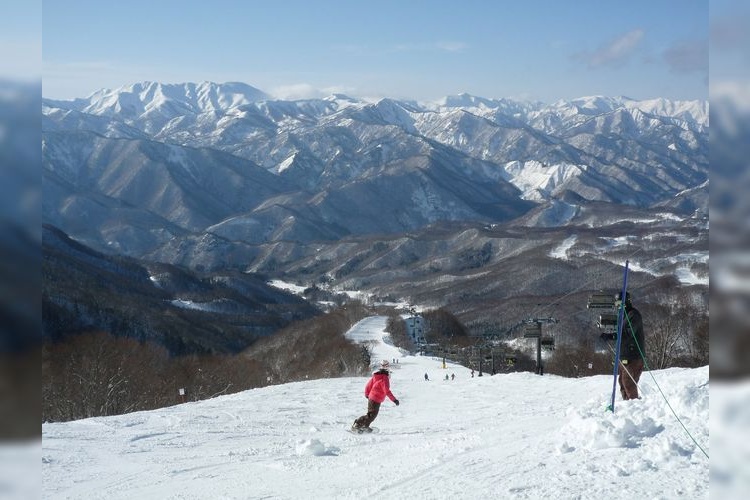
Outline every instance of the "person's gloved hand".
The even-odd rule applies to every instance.
[[[396,406],[399,406],[400,403],[398,399],[395,399],[394,402]]]

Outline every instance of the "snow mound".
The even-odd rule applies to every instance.
[[[557,449],[559,454],[573,453],[580,448],[587,451],[621,449],[638,449],[643,459],[637,467],[650,467],[656,469],[668,463],[671,457],[682,457],[690,461],[700,461],[705,459],[700,444],[708,445],[708,434],[705,423],[709,408],[709,393],[708,372],[706,368],[683,372],[691,377],[683,384],[659,389],[657,380],[646,371],[640,381],[642,400],[617,401],[614,414],[598,399],[592,399],[577,409],[568,411],[569,421],[561,428]],[[666,382],[664,374],[677,374],[681,369],[660,371],[659,376]],[[632,473],[633,464],[629,464]]]
[[[595,450],[609,448],[636,448],[646,439],[655,437],[664,430],[664,426],[660,424],[650,415],[646,412],[638,412],[634,407],[641,401],[636,401],[633,405],[614,414],[600,407],[580,410],[563,429],[562,433],[565,437],[561,443],[560,451],[569,452],[577,449],[571,443],[575,443],[587,450]]]
[[[296,452],[298,456],[337,456],[339,452],[339,449],[334,447],[328,447],[318,439],[307,439],[309,440],[299,441],[296,447]]]

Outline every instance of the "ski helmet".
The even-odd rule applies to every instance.
[[[380,361],[380,369],[383,370],[388,370],[390,366],[390,364],[388,360],[384,359]]]

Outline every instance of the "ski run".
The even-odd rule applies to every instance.
[[[374,316],[357,323],[347,334],[353,341],[371,344],[374,363],[387,358],[391,363],[391,389],[401,403],[398,407],[386,399],[374,424],[380,432],[356,436],[347,431],[353,420],[367,410],[363,389],[368,377],[313,380],[277,385],[146,412],[42,425],[42,497],[50,499],[361,499],[365,498],[454,499],[503,498],[513,499],[708,498],[709,485],[709,367],[643,372],[640,401],[616,401],[615,412],[607,411],[612,389],[612,375],[572,379],[526,372],[472,377],[469,369],[448,363],[444,369],[442,359],[409,355],[389,343],[385,317]],[[667,400],[682,423],[670,411]]]

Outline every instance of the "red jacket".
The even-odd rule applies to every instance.
[[[395,397],[390,390],[389,375],[387,372],[381,371],[377,371],[373,375],[367,383],[365,387],[365,396],[370,400],[381,403],[385,400],[386,396],[392,401],[395,401]]]

